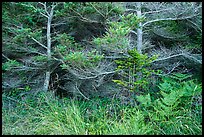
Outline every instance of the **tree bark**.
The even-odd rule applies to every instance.
[[[50,37],[51,33],[50,35],[51,31],[51,24],[53,15],[53,11],[54,9],[52,6],[50,13],[51,14],[48,14],[47,30],[47,55],[48,67],[46,73],[44,84],[44,91],[48,91],[49,84],[50,78],[50,73],[51,75],[50,71],[50,67],[49,63],[50,65],[51,55],[51,35]]]
[[[140,21],[139,26],[139,28],[137,28],[137,49],[139,53],[142,53],[142,24]],[[142,16],[141,11],[141,2],[137,2],[137,16],[140,18]]]

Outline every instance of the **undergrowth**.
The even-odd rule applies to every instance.
[[[2,112],[2,135],[22,135],[26,134],[31,135],[73,135],[86,134],[84,135],[116,134],[120,135],[123,134],[150,135],[154,134],[175,135],[177,134],[182,135],[202,135],[202,101],[201,96],[202,86],[195,81],[184,75],[172,75],[172,77],[164,77],[161,83],[158,85],[159,89],[157,98],[148,93],[144,95],[137,96],[137,100],[140,104],[136,106],[124,105],[120,105],[120,100],[105,98],[94,98],[90,100],[79,100],[66,98],[60,99],[53,96],[51,92],[43,93],[39,93],[35,96],[30,96],[21,99],[4,95],[2,94],[3,103]]]

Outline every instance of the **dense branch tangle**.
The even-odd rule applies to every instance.
[[[185,20],[195,27],[198,31],[202,32],[200,25],[196,21],[192,20],[201,14],[197,12],[201,9],[201,5],[195,6],[191,3],[183,8],[181,3],[169,3],[165,2],[157,3],[131,3],[132,8],[127,9],[128,14],[132,12],[145,19],[138,24],[131,25],[132,30],[128,31],[129,34],[122,35],[122,33],[128,29],[114,26],[110,35],[105,36],[106,41],[102,38],[106,27],[108,27],[108,22],[122,23],[121,16],[111,11],[116,11],[114,7],[102,3],[88,3],[84,4],[78,3],[68,3],[40,2],[32,4],[22,3],[19,7],[23,6],[25,11],[30,8],[35,11],[21,13],[22,9],[17,12],[18,13],[17,17],[4,13],[4,22],[3,29],[9,33],[3,38],[3,45],[11,45],[12,49],[11,52],[23,54],[25,53],[25,57],[21,57],[18,60],[22,61],[25,65],[18,67],[14,67],[15,70],[22,71],[29,71],[33,70],[32,75],[40,71],[46,74],[41,76],[44,81],[44,90],[47,91],[50,84],[50,78],[59,72],[64,74],[58,74],[61,83],[60,87],[63,88],[63,83],[69,81],[62,77],[67,74],[74,76],[74,80],[70,76],[68,80],[74,82],[73,88],[82,96],[87,99],[89,98],[81,91],[80,82],[93,81],[97,83],[93,86],[98,87],[102,84],[104,79],[116,73],[115,68],[114,60],[128,58],[127,51],[130,49],[136,48],[141,54],[146,52],[153,53],[153,46],[155,49],[158,47],[158,43],[151,43],[152,39],[148,37],[155,26],[163,21]],[[160,57],[152,63],[163,65],[168,74],[174,71],[182,62],[175,59],[182,57],[189,59],[198,64],[201,64],[202,59],[198,56],[189,52],[170,52],[172,53],[157,50],[160,54]],[[100,60],[92,66],[87,66],[83,63],[92,59],[88,54],[93,50],[98,50],[101,56],[104,52],[104,58]],[[74,44],[65,38],[64,43],[60,43],[57,39],[58,35],[63,33],[68,37],[76,34],[77,31],[77,36],[72,38],[80,37],[77,44]],[[84,39],[94,39],[95,36],[102,39],[102,43],[98,48],[92,41],[84,44]],[[128,72],[129,83],[136,81],[133,76],[136,72],[133,65],[133,71]],[[82,28],[86,28],[85,30],[93,29],[93,32],[90,31],[91,37],[82,38],[82,35],[86,35],[87,33],[80,34],[83,32]],[[169,62],[174,59],[177,61],[172,63],[170,68],[159,62]],[[176,38],[168,35],[161,30],[160,33],[163,34],[163,38]],[[76,53],[78,53],[84,57],[81,62],[77,59]],[[61,47],[65,52],[61,51],[56,53],[53,49]],[[96,29],[100,29],[104,29],[100,33],[100,35],[95,35]],[[42,58],[46,57],[46,60],[37,61],[34,57]],[[9,60],[11,58],[6,54],[3,54],[5,60]],[[14,20],[6,21],[7,17],[14,18]],[[17,39],[18,34],[21,34],[22,39]],[[82,47],[78,48],[78,43],[83,43]],[[117,35],[113,35],[113,31],[117,31]],[[147,45],[143,39],[144,38],[148,40]],[[121,12],[125,17],[127,13]],[[5,53],[9,50],[2,50]],[[96,27],[92,24],[97,24],[97,27]],[[140,26],[137,28],[132,28],[136,26]],[[59,65],[64,66],[66,67],[59,67]],[[27,57],[31,55],[31,59]],[[15,3],[15,6],[20,4]],[[30,82],[33,79],[29,79]],[[20,19],[22,18],[26,21]],[[79,83],[74,83],[79,81]]]

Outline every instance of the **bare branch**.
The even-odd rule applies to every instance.
[[[170,56],[163,58],[157,59],[151,62],[151,63],[165,60],[176,57],[181,56],[182,56],[191,60],[197,63],[202,64],[202,59],[200,60],[195,57],[194,58],[192,53],[192,55],[190,55],[186,53],[180,53],[182,54],[178,54]]]
[[[52,10],[54,10],[54,8],[59,4],[55,2],[55,3],[54,5],[54,1],[52,4]]]
[[[104,59],[124,59],[129,57],[121,56],[105,56]]]
[[[166,28],[157,28],[155,29],[154,27],[153,32],[153,33],[159,36],[163,37],[167,39],[177,39],[182,38],[190,34],[190,32],[186,34],[180,35],[182,34],[172,34],[168,32],[169,31],[164,29]]]
[[[70,69],[68,71],[76,76],[80,79],[93,79],[98,77],[99,76],[103,75],[112,74],[116,72],[117,71],[103,72],[102,72],[98,74],[92,74],[95,76],[81,76],[79,73],[78,75],[76,69],[75,71]],[[91,72],[90,71],[90,73],[91,73]]]
[[[202,34],[202,29],[195,23],[192,21],[188,19],[187,21],[188,21],[194,25],[195,27],[196,25],[196,27]],[[201,25],[201,27],[202,27],[202,26]]]
[[[12,98],[12,97],[7,96],[3,94],[2,95],[3,97],[7,97],[6,98],[16,102],[21,103],[21,102],[17,100]]]
[[[12,59],[10,59],[2,53],[2,56],[6,58],[6,59],[10,61]]]
[[[72,11],[73,11],[81,17],[81,19],[79,20],[92,23],[101,23],[96,21],[90,20],[84,17],[79,13],[72,9]]]
[[[43,68],[31,67],[26,66],[23,66],[19,67],[12,67],[12,69],[15,69],[19,71],[32,70],[42,69]]]
[[[62,25],[67,23],[56,23],[54,24],[50,24],[53,26],[57,26]]]
[[[165,11],[172,10],[174,8],[168,8],[166,9],[159,10],[153,11],[143,12],[142,15],[145,16],[147,14],[157,13]]]
[[[137,32],[136,32],[132,30],[129,32],[132,33],[136,35],[137,35]]]
[[[132,11],[133,12],[137,12],[137,10],[133,9],[125,9],[126,12]]]
[[[33,40],[41,46],[46,49],[48,48],[43,44],[38,41],[34,38],[32,37],[31,39]]]
[[[46,17],[47,18],[49,17],[41,12],[40,13],[40,14]]]
[[[180,62],[177,62],[175,66],[165,75],[167,75],[174,71],[174,69],[180,65]]]
[[[105,18],[105,17],[94,5],[90,3],[90,4],[99,14]]]
[[[38,54],[42,56],[46,56],[47,58],[47,55],[36,51],[32,51],[29,53],[34,53]]]
[[[48,16],[50,16],[47,10],[46,2],[45,3],[39,2],[39,4],[40,4],[44,6],[45,12],[47,13],[47,15],[44,14],[46,16],[48,17]],[[43,14],[43,13],[42,14]]]
[[[190,16],[178,18],[177,17],[175,18],[167,18],[157,19],[149,21],[148,21],[142,25],[143,27],[148,24],[155,22],[162,21],[175,20],[182,20],[192,18],[200,14],[195,14]]]
[[[77,86],[77,82],[75,85],[75,87],[77,90],[85,99],[90,100],[90,99],[85,96],[85,95],[81,93]]]
[[[182,54],[177,54],[175,55],[169,56],[165,58],[163,58],[157,59],[151,62],[151,63],[165,60],[176,57],[184,55]]]
[[[197,63],[202,64],[202,58],[201,56],[201,60],[197,59],[198,58],[193,57],[193,53],[192,55],[187,54],[183,54],[183,56]]]

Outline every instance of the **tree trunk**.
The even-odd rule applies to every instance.
[[[46,73],[44,84],[44,91],[48,91],[49,84],[50,78],[50,73],[51,75],[50,71],[50,67],[51,53],[51,38],[50,34],[51,30],[51,23],[53,15],[53,8],[52,8],[49,15],[48,15],[47,30],[47,52],[48,66]]]
[[[139,26],[139,28],[137,28],[137,49],[139,53],[142,53],[142,24],[140,21]],[[137,2],[137,16],[140,18],[142,14],[141,13],[141,2]]]
[[[48,91],[49,84],[50,78],[50,71],[47,71],[46,74],[44,84],[44,91]]]

